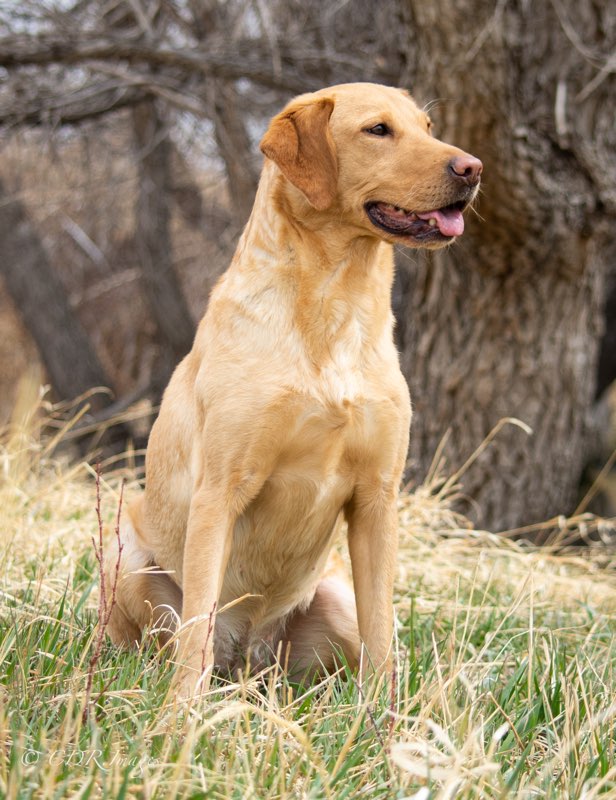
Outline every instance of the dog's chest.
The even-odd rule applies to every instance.
[[[324,354],[317,377],[311,381],[311,393],[321,397],[324,402],[343,407],[347,407],[349,403],[356,403],[363,393],[365,388],[365,380],[362,370],[362,336],[361,327],[358,320],[354,319],[345,327],[344,334],[328,342]]]
[[[298,588],[302,592],[318,572],[318,565],[326,554],[337,519],[360,481],[368,474],[387,474],[392,468],[400,431],[396,420],[391,417],[392,404],[388,399],[365,398],[357,393],[354,402],[345,394],[354,386],[343,379],[338,387],[345,395],[340,403],[310,394],[303,395],[296,408],[295,419],[282,438],[272,471],[258,495],[246,510],[236,528],[233,560],[237,569],[235,577],[246,577],[242,590],[266,594],[274,585],[284,595],[284,585],[292,592]]]
[[[331,361],[322,368],[318,387],[322,393],[323,399],[342,407],[355,402],[361,395],[364,383],[362,374],[346,350],[340,350]]]
[[[319,448],[314,428],[301,454],[283,457],[257,497],[235,525],[233,549],[225,580],[225,602],[248,594],[254,598],[238,607],[236,616],[250,619],[251,626],[261,626],[270,620],[282,618],[294,608],[309,602],[323,570],[335,533],[341,510],[353,489],[353,478],[342,469],[338,455]]]

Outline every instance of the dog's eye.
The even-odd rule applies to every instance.
[[[365,132],[372,135],[377,136],[383,137],[392,134],[392,131],[388,125],[384,123],[380,123],[372,127],[365,129]]]

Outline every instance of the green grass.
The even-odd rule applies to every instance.
[[[98,567],[89,537],[97,532],[94,481],[87,465],[62,465],[51,460],[30,419],[26,429],[6,436],[0,451],[1,588],[3,599],[0,621],[0,795],[12,798],[48,797],[377,798],[616,798],[616,561],[603,550],[561,553],[537,550],[471,529],[449,507],[448,493],[437,483],[403,496],[400,502],[401,551],[396,596],[398,643],[395,674],[382,685],[359,688],[353,675],[340,674],[308,688],[290,685],[276,670],[238,683],[215,682],[203,705],[188,711],[178,706],[170,688],[171,669],[145,644],[140,652],[118,651],[106,642],[94,676],[90,712],[84,720],[87,677],[97,631]],[[121,475],[108,471],[102,485],[103,513],[112,530]],[[586,516],[584,525],[600,524]]]

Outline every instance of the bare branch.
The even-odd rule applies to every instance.
[[[111,112],[136,105],[148,96],[146,86],[124,85],[118,80],[112,83],[108,81],[102,82],[98,85],[92,84],[74,92],[68,93],[61,88],[57,94],[47,94],[39,88],[31,97],[17,101],[14,93],[9,93],[9,101],[0,105],[0,125],[50,125],[54,126],[76,124],[105,115]]]
[[[248,78],[263,85],[296,93],[308,91],[319,85],[318,73],[331,66],[331,59],[323,53],[311,51],[302,52],[280,51],[284,69],[280,72],[272,65],[270,56],[261,52],[261,43],[256,40],[244,40],[231,43],[225,42],[215,49],[202,46],[178,49],[120,36],[82,34],[78,39],[52,33],[46,33],[35,36],[16,35],[0,38],[0,66],[7,68],[52,64],[76,65],[92,61],[125,61],[131,63],[143,63],[159,67],[172,67],[185,71],[229,79]],[[344,67],[362,74],[365,70],[365,62],[343,56],[336,59],[338,67]]]
[[[92,537],[93,548],[98,566],[100,586],[98,610],[99,622],[96,636],[92,650],[88,667],[86,688],[81,720],[85,723],[89,717],[93,684],[95,673],[102,654],[105,637],[112,613],[117,601],[117,589],[120,575],[123,544],[120,537],[120,530],[124,485],[122,481],[116,517],[115,532],[117,551],[117,559],[113,571],[110,575],[110,583],[108,587],[105,578],[105,565],[104,526],[101,509],[101,494],[100,487],[101,475],[100,464],[96,465],[96,504],[95,508],[98,526],[98,542]],[[110,594],[106,593],[109,588]]]

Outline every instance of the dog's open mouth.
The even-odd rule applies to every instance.
[[[423,212],[408,211],[388,203],[378,202],[371,202],[365,205],[366,211],[373,224],[393,235],[404,237],[410,237],[423,241],[441,241],[453,238],[460,235],[464,232],[464,221],[462,213],[467,204],[464,200],[437,209]]]

